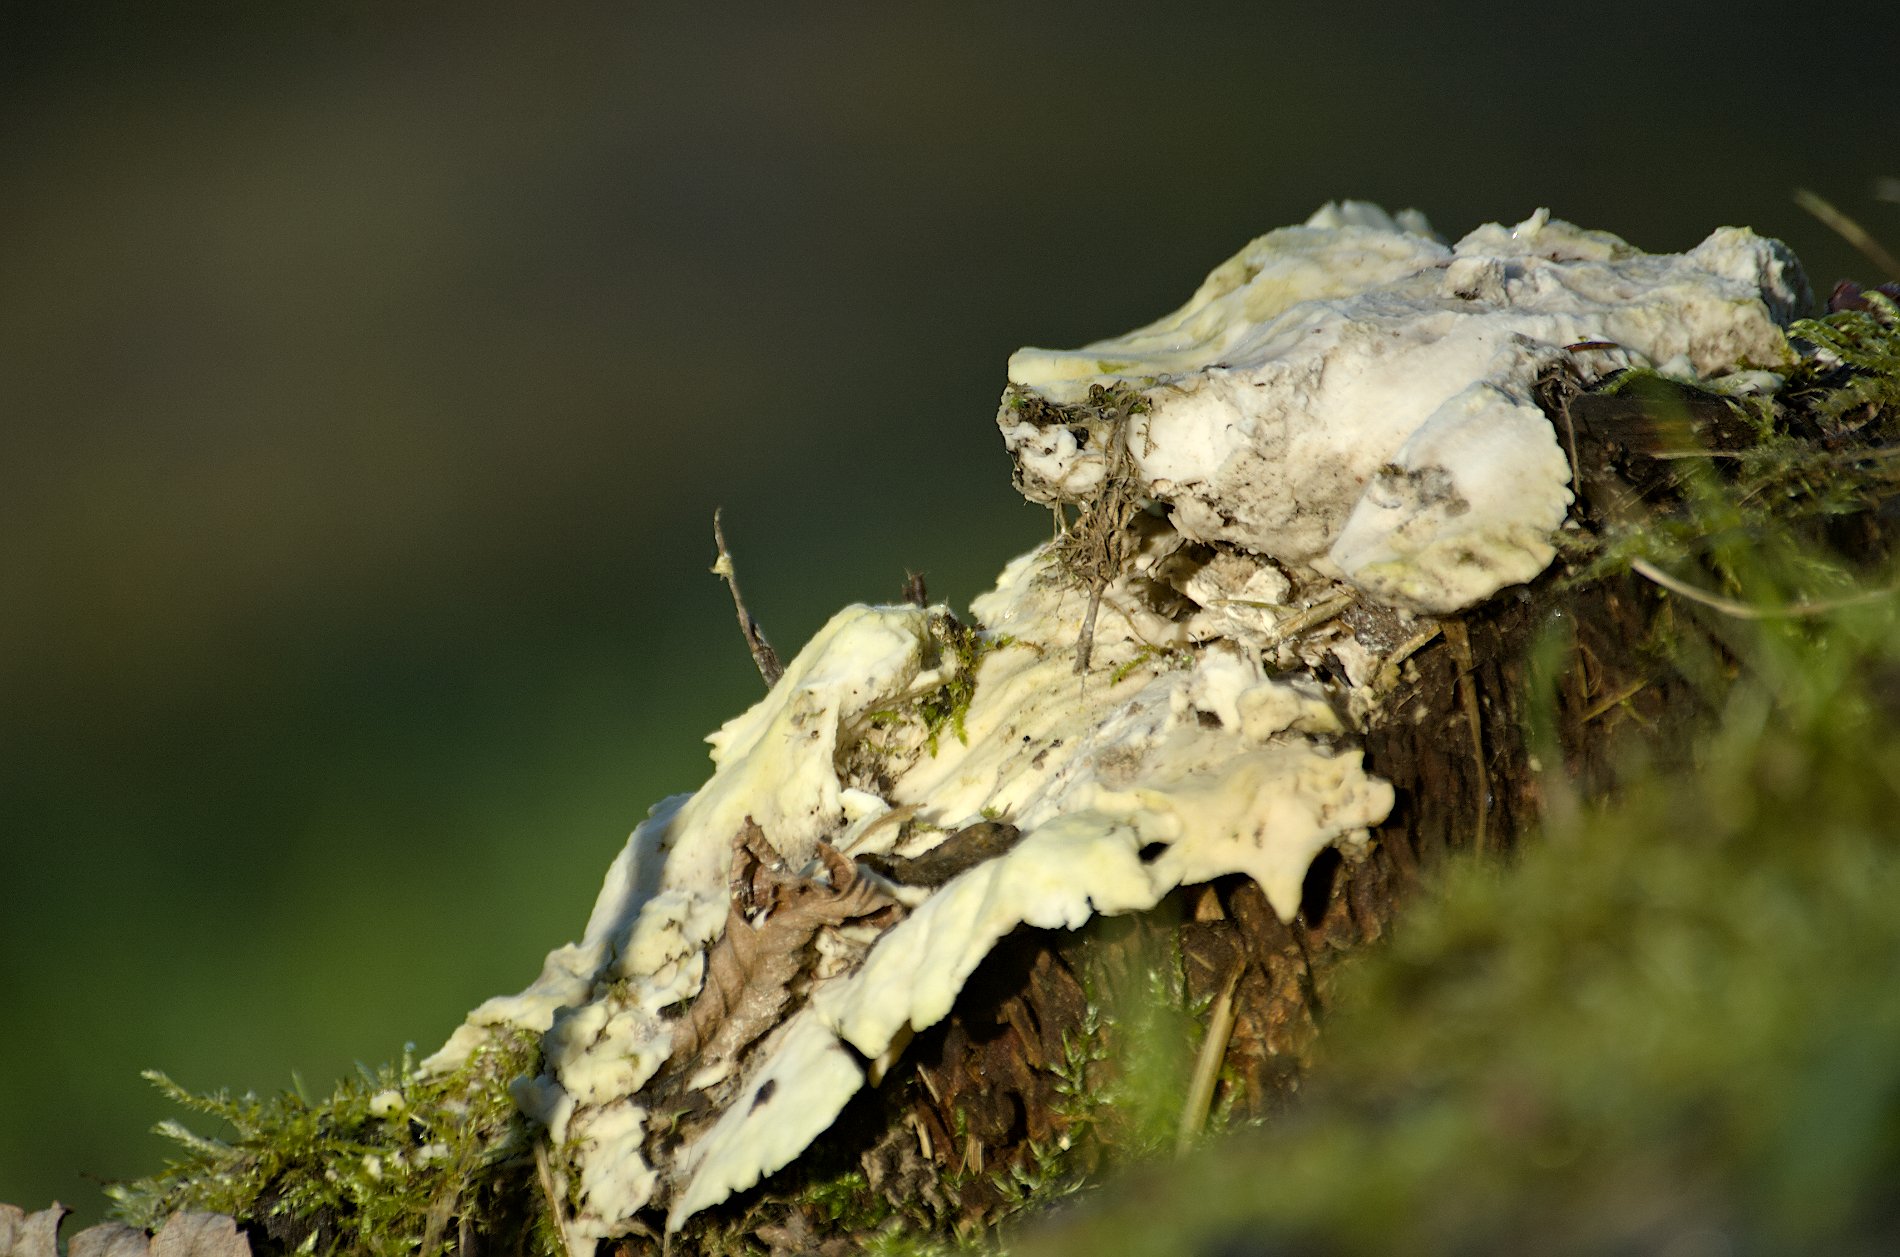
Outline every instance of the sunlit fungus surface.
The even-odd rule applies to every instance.
[[[944,606],[846,607],[805,646],[761,701],[711,735],[714,772],[700,791],[658,804],[611,867],[580,941],[555,950],[527,990],[484,1003],[427,1066],[447,1072],[495,1035],[517,1029],[542,1035],[543,1070],[515,1084],[516,1101],[540,1125],[569,1243],[670,1230],[799,1159],[859,1091],[881,1079],[915,1033],[945,1018],[984,956],[1017,926],[1058,928],[1151,908],[1176,887],[1244,873],[1284,921],[1295,914],[1308,865],[1329,846],[1351,861],[1394,805],[1393,789],[1364,765],[1357,739],[1409,641],[1549,565],[1573,497],[1570,453],[1532,393],[1540,376],[1559,367],[1585,383],[1634,366],[1693,381],[1748,384],[1792,361],[1782,329],[1804,296],[1787,249],[1742,229],[1722,229],[1684,255],[1655,255],[1538,213],[1514,227],[1488,225],[1447,246],[1420,217],[1348,202],[1256,239],[1210,275],[1184,307],[1144,328],[1073,351],[1024,349],[1012,357],[998,421],[1024,495],[1057,511],[1060,535],[1008,565],[965,623]]]

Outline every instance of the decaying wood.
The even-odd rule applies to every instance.
[[[889,856],[871,854],[858,857],[858,864],[900,885],[932,888],[940,886],[962,873],[1006,852],[1020,841],[1022,834],[1016,826],[996,821],[985,821],[959,829],[927,852],[915,857]]]
[[[1525,742],[1529,647],[1559,602],[1576,635],[1576,666],[1558,687],[1558,734],[1570,768],[1588,781],[1607,773],[1617,733],[1677,727],[1694,704],[1682,679],[1660,676],[1640,647],[1659,600],[1642,582],[1624,578],[1557,598],[1554,577],[1465,619],[1469,656],[1440,640],[1416,652],[1383,721],[1365,735],[1368,769],[1394,783],[1399,802],[1361,859],[1324,853],[1309,876],[1302,909],[1290,924],[1279,921],[1256,884],[1240,875],[1180,890],[1143,917],[1099,919],[1080,932],[1020,930],[999,945],[974,975],[949,1019],[918,1036],[882,1102],[885,1130],[915,1129],[909,1143],[942,1171],[950,1220],[975,1226],[1012,1203],[1012,1180],[1065,1140],[1094,1141],[1105,1132],[1080,1129],[1072,1066],[1102,1008],[1153,997],[1149,980],[1157,964],[1178,973],[1183,1004],[1211,1010],[1202,1039],[1225,1037],[1209,1099],[1199,1110],[1263,1118],[1290,1101],[1314,1059],[1319,1029],[1340,964],[1384,934],[1427,870],[1454,851],[1475,849],[1482,831],[1493,848],[1508,848],[1541,813],[1544,789]],[[1083,1090],[1100,1092],[1127,1062],[1112,1058],[1084,1062]],[[1085,1170],[1118,1149],[1082,1147],[1073,1167]],[[1175,1047],[1190,1068],[1200,1045],[1185,1035]],[[888,1138],[865,1149],[865,1158],[888,1152]]]

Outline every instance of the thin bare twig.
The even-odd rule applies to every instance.
[[[1582,391],[1581,376],[1574,364],[1567,360],[1561,360],[1559,374],[1553,379],[1552,386],[1556,408],[1564,420],[1567,456],[1569,461],[1572,487],[1579,494],[1583,492],[1582,469],[1577,440],[1575,419],[1571,410],[1571,400]],[[1581,341],[1566,347],[1568,352],[1577,353],[1619,348],[1611,341]]]
[[[1096,621],[1105,586],[1102,581],[1091,585],[1089,599],[1083,621],[1079,632],[1076,658],[1073,670],[1076,675],[1087,674],[1090,665]]]
[[[1636,559],[1631,562],[1632,569],[1666,590],[1734,618],[1753,621],[1783,618],[1802,618],[1873,603],[1893,596],[1896,590],[1889,588],[1824,600],[1791,604],[1780,607],[1764,607],[1744,603],[1707,592],[1670,575],[1646,560]]]
[[[1321,625],[1337,616],[1356,601],[1357,594],[1347,588],[1327,595],[1311,605],[1277,622],[1270,631],[1266,641],[1266,645],[1276,645]],[[1232,606],[1244,606],[1275,610],[1284,609],[1280,604],[1255,600],[1227,598],[1217,600],[1217,605]]]
[[[925,609],[929,603],[925,573],[921,572],[912,572],[907,569],[903,596],[906,604]]]
[[[1139,544],[1130,528],[1140,511],[1141,487],[1127,442],[1128,417],[1146,409],[1138,395],[1094,385],[1085,408],[1102,425],[1103,479],[1093,496],[1081,505],[1076,519],[1063,530],[1055,543],[1057,559],[1069,573],[1087,583],[1089,599],[1078,641],[1074,673],[1084,676],[1090,668],[1096,622],[1106,589],[1125,574]],[[1063,507],[1056,506],[1058,518],[1064,517]]]
[[[1796,188],[1793,193],[1794,200],[1895,280],[1900,278],[1900,262],[1857,222],[1824,198],[1806,189]]]
[[[718,557],[711,571],[725,580],[731,592],[740,626],[754,662],[768,689],[775,685],[783,673],[783,665],[744,603],[736,576],[736,570],[723,534],[721,509],[715,508],[714,528]]]

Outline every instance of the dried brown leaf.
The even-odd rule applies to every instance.
[[[93,1226],[79,1232],[72,1237],[68,1246],[69,1257],[149,1257],[150,1237],[147,1232],[118,1223],[107,1222]]]
[[[57,1242],[58,1229],[69,1210],[56,1202],[50,1208],[30,1214],[15,1206],[0,1204],[0,1257],[59,1257]]]
[[[250,1242],[230,1216],[206,1212],[181,1212],[173,1214],[154,1235],[114,1221],[83,1229],[67,1242],[67,1257],[252,1257]],[[0,1257],[59,1257],[58,1234],[68,1210],[57,1202],[49,1208],[29,1215],[16,1206],[0,1203]]]
[[[235,1221],[227,1215],[203,1212],[181,1212],[173,1215],[154,1235],[150,1249],[151,1257],[251,1257],[252,1250],[248,1238],[237,1229]]]
[[[843,1236],[821,1237],[808,1218],[794,1211],[782,1223],[763,1226],[754,1230],[754,1238],[767,1245],[770,1257],[850,1257],[859,1250],[857,1245]]]
[[[733,899],[723,937],[708,953],[704,986],[675,1032],[668,1072],[732,1061],[786,1017],[793,999],[795,979],[811,964],[818,931],[872,916],[894,906],[882,888],[859,876],[856,865],[825,843],[817,849],[830,877],[830,885],[783,871],[771,861],[771,849],[758,825],[749,818],[735,838]]]

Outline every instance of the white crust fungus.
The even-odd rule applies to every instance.
[[[1446,248],[1416,215],[1392,219],[1374,207],[1349,202],[1259,238],[1213,272],[1183,308],[1139,330],[1074,351],[1020,350],[1009,362],[1013,391],[998,417],[1025,493],[1041,502],[1082,502],[1101,485],[1107,446],[1020,404],[1024,390],[1059,406],[1082,403],[1093,384],[1139,389],[1147,406],[1122,433],[1141,496],[1165,508],[1178,534],[1342,578],[1372,599],[1409,610],[1451,614],[1542,571],[1570,500],[1568,463],[1556,435],[1530,395],[1538,374],[1567,356],[1586,380],[1632,364],[1700,377],[1781,365],[1789,359],[1780,328],[1804,298],[1798,268],[1784,245],[1727,227],[1684,255],[1646,255],[1615,237],[1536,214],[1511,229],[1490,223]]]
[[[795,1160],[913,1034],[947,1016],[971,972],[1015,927],[1076,928],[1096,915],[1146,910],[1177,886],[1244,872],[1290,920],[1311,860],[1329,844],[1353,855],[1393,806],[1392,787],[1367,773],[1350,735],[1418,613],[1451,613],[1542,570],[1569,501],[1567,457],[1530,391],[1537,374],[1568,353],[1584,376],[1635,363],[1696,375],[1781,364],[1799,282],[1785,249],[1742,230],[1720,231],[1687,255],[1654,257],[1539,214],[1511,229],[1488,225],[1447,249],[1420,219],[1349,202],[1257,240],[1214,272],[1184,308],[1145,329],[1074,352],[1020,351],[1000,421],[1029,497],[1085,504],[1117,475],[1134,476],[1138,541],[1123,572],[1090,588],[1053,543],[1014,560],[973,608],[983,627],[978,651],[945,649],[956,628],[945,609],[848,607],[821,630],[762,701],[711,736],[715,773],[700,791],[659,804],[614,861],[580,942],[556,950],[528,990],[481,1005],[429,1065],[452,1067],[498,1025],[542,1033],[546,1068],[515,1089],[523,1109],[545,1126],[570,1245],[631,1233],[656,1209],[668,1231]],[[892,868],[990,824],[1012,825],[1013,843],[938,881],[905,882]],[[791,982],[744,952],[806,902],[853,905],[788,932],[810,954]],[[952,681],[964,697],[959,736],[899,716]],[[1111,421],[1050,422],[1050,408],[1086,406],[1093,387],[1140,391]],[[711,1034],[695,1009],[774,1019],[741,1033]],[[733,991],[731,985],[770,971],[774,991]],[[1125,441],[1119,473],[1104,452]]]

